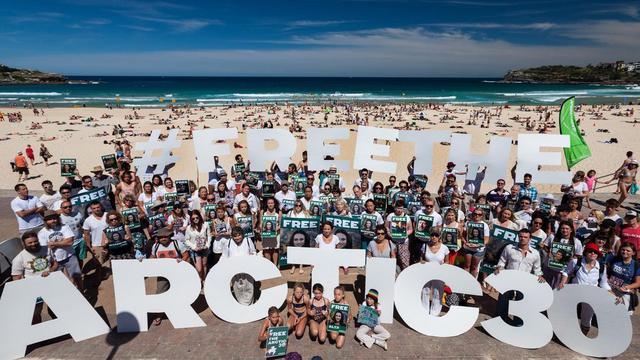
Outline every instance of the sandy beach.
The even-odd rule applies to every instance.
[[[427,104],[379,105],[351,104],[347,112],[347,106],[336,105],[325,119],[325,107],[320,105],[272,105],[217,107],[119,109],[93,108],[44,108],[44,114],[35,115],[32,109],[18,108],[0,108],[5,118],[0,123],[0,151],[4,158],[0,166],[0,189],[12,189],[19,175],[11,171],[10,162],[18,151],[24,151],[28,143],[34,148],[37,164],[30,166],[31,178],[25,183],[32,188],[39,189],[41,180],[50,179],[57,185],[62,181],[58,162],[60,158],[76,158],[80,174],[89,174],[90,169],[101,163],[101,155],[114,153],[112,129],[117,123],[128,131],[125,136],[132,144],[145,140],[151,130],[160,129],[166,135],[168,127],[179,127],[182,146],[173,153],[181,159],[168,173],[174,179],[198,179],[201,185],[207,182],[207,173],[197,174],[193,144],[188,138],[190,129],[237,127],[240,135],[237,143],[244,148],[231,148],[232,156],[221,156],[221,165],[228,170],[236,153],[247,155],[247,144],[242,126],[260,128],[263,122],[269,120],[277,127],[289,128],[293,124],[292,113],[302,131],[294,131],[298,141],[294,162],[300,161],[302,151],[306,149],[306,135],[304,129],[308,127],[339,126],[355,129],[357,122],[371,126],[417,130],[444,129],[473,135],[472,150],[481,154],[486,151],[488,138],[493,135],[507,136],[515,140],[519,133],[540,132],[547,118],[547,134],[558,134],[558,106],[474,106],[455,104],[443,104],[431,106]],[[638,150],[640,143],[636,121],[640,121],[639,105],[601,106],[584,105],[575,111],[592,152],[592,157],[578,164],[573,170],[597,169],[598,175],[610,174],[619,166],[628,150]],[[398,163],[398,176],[407,177],[406,166],[415,152],[413,143],[397,142],[391,145],[390,159]],[[427,189],[435,192],[440,182],[440,176],[448,159],[449,145],[438,144],[434,150],[433,170]],[[352,130],[350,139],[338,142],[342,147],[340,159],[352,160],[355,145],[356,133]],[[53,157],[49,162],[57,164],[46,167],[38,155],[40,143],[45,143]],[[559,185],[538,185],[540,192],[559,191]],[[347,184],[351,184],[357,171],[342,172]],[[8,122],[8,113],[21,113],[21,122]],[[373,180],[386,182],[390,174],[374,173]],[[513,145],[510,154],[510,168],[515,162],[518,145]],[[496,185],[483,183],[483,193]],[[613,186],[602,190],[609,192],[615,190]],[[613,138],[617,139],[617,143],[606,143]],[[141,156],[140,152],[133,152],[134,157]],[[458,164],[458,169],[462,169],[465,164]]]

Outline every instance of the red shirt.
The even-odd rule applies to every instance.
[[[33,148],[29,147],[28,148],[27,147],[25,151],[27,156],[27,157],[31,158],[35,157],[34,156]]]
[[[640,244],[640,225],[634,228],[630,226],[622,227],[621,236],[621,241],[624,245],[624,243],[630,243],[634,245],[637,249],[636,254],[637,258],[640,258],[640,254],[638,251]]]

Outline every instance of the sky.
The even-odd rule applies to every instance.
[[[511,69],[553,64],[582,65],[619,60],[640,61],[640,2],[552,0],[439,0],[381,0],[215,1],[170,0],[160,1],[125,0],[22,0],[12,2],[0,14],[0,63],[72,75],[244,76],[500,77]]]

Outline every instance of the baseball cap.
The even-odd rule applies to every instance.
[[[629,218],[633,217],[637,217],[638,216],[637,212],[633,210],[630,210],[626,212],[625,217],[625,218],[629,217]]]
[[[56,211],[52,210],[46,210],[44,213],[43,217],[44,219],[53,218],[58,216],[58,213]]]

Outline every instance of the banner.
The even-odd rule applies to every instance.
[[[569,171],[574,165],[591,156],[591,152],[586,142],[581,134],[576,121],[574,110],[575,97],[571,97],[563,102],[560,110],[559,131],[561,135],[568,135],[570,138],[570,147],[563,149]]]
[[[496,225],[493,225],[490,234],[490,240],[485,249],[485,255],[480,270],[486,273],[493,273],[502,253],[503,250],[508,244],[517,245],[518,241],[518,235],[517,231]]]
[[[266,358],[279,357],[285,356],[287,354],[288,332],[288,326],[279,326],[275,327],[268,327],[268,338],[266,341],[266,352],[265,354]]]
[[[345,334],[347,326],[346,324],[348,320],[349,312],[349,304],[330,303],[330,316],[327,323],[327,331],[332,332],[336,332],[340,334]]]
[[[281,220],[281,246],[306,247],[315,247],[315,238],[319,233],[320,217],[302,218],[295,218],[283,216]]]
[[[360,216],[355,217],[343,216],[325,215],[324,220],[330,222],[334,225],[334,233],[340,240],[336,247],[339,249],[360,249],[361,245],[360,223],[361,221]]]
[[[97,201],[101,202],[108,196],[106,192],[104,187],[98,187],[91,190],[72,196],[70,200],[73,206],[84,205],[89,203],[93,201]]]

